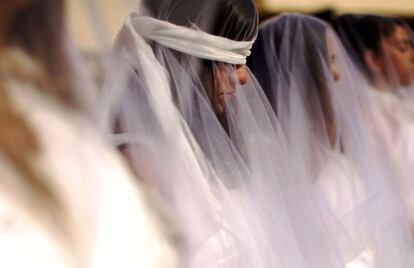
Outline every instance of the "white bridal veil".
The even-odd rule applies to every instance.
[[[364,264],[362,267],[387,267],[391,266],[406,267],[411,263],[411,236],[406,224],[406,215],[393,179],[393,174],[378,148],[373,146],[371,133],[364,119],[373,114],[360,108],[371,105],[364,91],[359,90],[364,81],[358,70],[353,65],[332,29],[325,23],[315,18],[296,14],[284,14],[263,23],[260,28],[258,39],[254,46],[248,64],[263,87],[281,124],[297,163],[302,163],[306,180],[316,199],[320,201],[321,216],[325,224],[326,231],[330,234],[345,262],[351,267]]]

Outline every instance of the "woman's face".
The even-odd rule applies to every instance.
[[[397,86],[408,86],[414,84],[414,50],[412,44],[411,37],[408,31],[404,27],[400,26],[396,26],[394,31],[392,35],[388,38],[384,38],[381,43],[382,55],[382,71],[385,76],[390,83],[394,82],[393,84],[397,83]]]
[[[245,85],[248,81],[248,73],[245,65],[238,65],[234,66],[227,64],[218,64],[215,68],[214,84],[212,98],[213,105],[217,113],[221,114],[225,112],[225,101],[229,101],[233,98],[236,91],[237,85]]]

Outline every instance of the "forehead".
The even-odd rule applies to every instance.
[[[387,40],[393,43],[408,42],[410,42],[412,38],[412,37],[407,29],[403,27],[398,25],[399,26],[396,26],[392,34]]]
[[[330,54],[334,53],[336,49],[336,46],[335,37],[333,33],[330,32],[332,31],[327,31],[325,38],[328,52]]]

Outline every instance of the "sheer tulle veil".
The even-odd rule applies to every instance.
[[[312,192],[312,184],[307,174],[307,166],[292,152],[291,145],[256,79],[244,64],[257,35],[258,25],[257,11],[250,0],[238,1],[225,0],[205,1],[145,1],[139,10],[128,17],[119,33],[115,46],[114,70],[118,79],[113,79],[105,84],[105,91],[119,93],[111,117],[117,121],[119,134],[114,135],[114,141],[127,146],[126,152],[140,177],[150,181],[168,203],[184,235],[183,255],[187,266],[257,267],[343,267],[344,263],[331,233],[327,227],[326,217],[321,216],[323,202],[319,201]]]
[[[345,261],[351,267],[358,264],[362,259],[370,265],[365,267],[387,267],[391,266],[406,267],[412,262],[411,236],[407,225],[406,213],[393,179],[394,174],[382,155],[381,150],[373,145],[371,132],[364,118],[372,116],[372,110],[361,108],[371,107],[366,91],[360,89],[365,83],[360,71],[354,66],[331,27],[316,18],[295,14],[284,14],[263,23],[260,28],[258,38],[253,48],[248,64],[263,87],[280,122],[296,161],[302,163],[305,180],[311,185],[310,189],[321,206],[321,213],[327,231],[331,236]]]

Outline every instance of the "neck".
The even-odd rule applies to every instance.
[[[375,80],[372,84],[375,89],[382,92],[391,92],[393,91],[393,87],[382,77],[379,77],[375,79]]]

